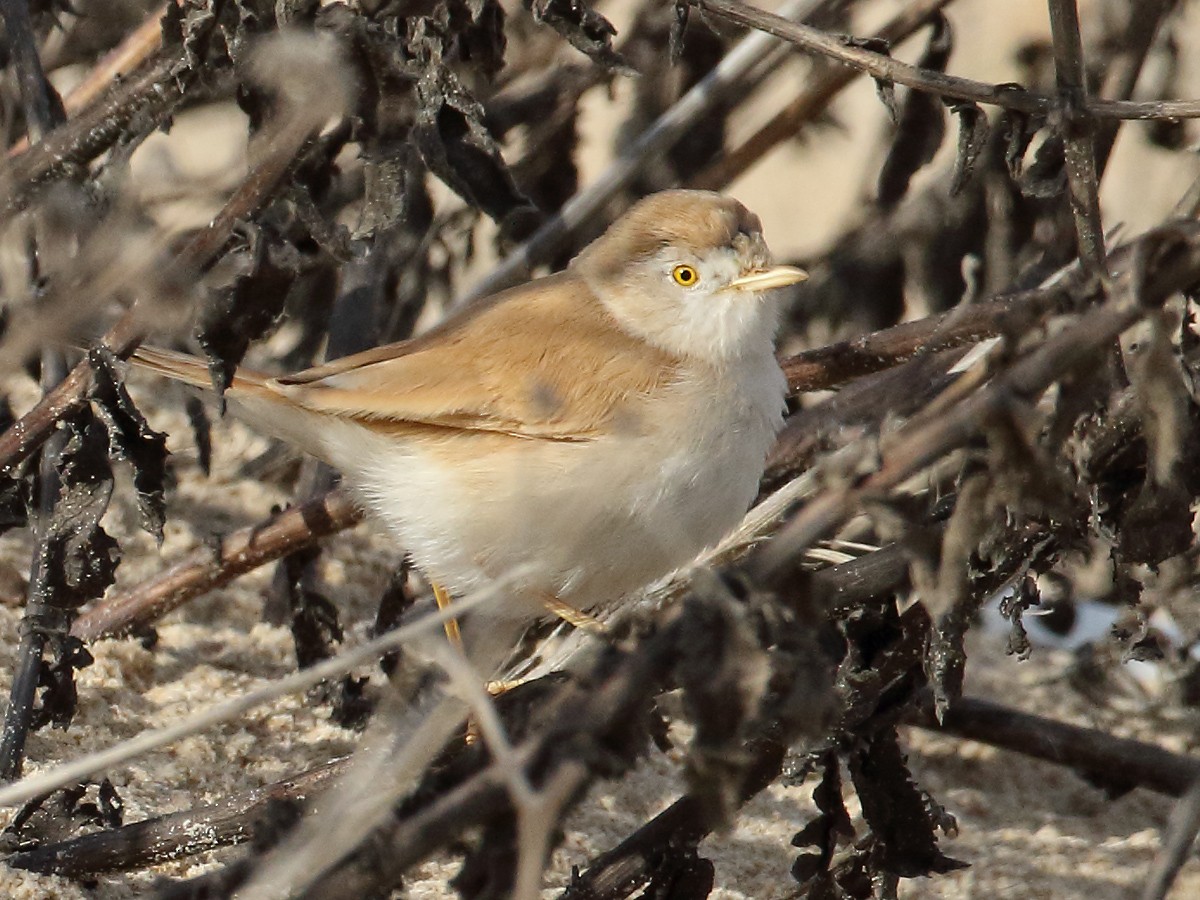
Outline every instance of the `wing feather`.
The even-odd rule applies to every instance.
[[[415,425],[498,432],[524,437],[570,441],[589,440],[637,401],[649,398],[674,380],[679,360],[624,332],[582,281],[571,273],[562,273],[497,295],[418,339],[371,350],[299,374],[270,381],[268,386],[302,407],[380,426]]]

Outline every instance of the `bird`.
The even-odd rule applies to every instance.
[[[806,279],[800,268],[773,264],[758,217],[735,199],[713,192],[670,189],[636,202],[562,270],[479,300],[421,335],[280,377],[240,367],[224,395],[230,411],[251,425],[332,465],[369,513],[382,522],[431,582],[440,605],[502,583],[500,593],[469,611],[461,630],[447,629],[472,661],[494,670],[532,622],[551,613],[576,624],[694,559],[738,524],[757,494],[767,452],[783,423],[786,383],[774,354],[780,311],[770,292]],[[200,388],[212,388],[207,363],[188,354],[142,346],[130,358],[137,365]]]

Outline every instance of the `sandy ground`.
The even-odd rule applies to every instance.
[[[1140,790],[1112,802],[1068,772],[1012,754],[914,730],[904,734],[916,779],[959,819],[959,834],[943,843],[945,852],[972,865],[961,873],[904,883],[903,895],[916,898],[1122,898],[1136,894],[1158,846],[1171,801]],[[103,641],[93,648],[97,663],[79,674],[80,710],[69,731],[40,731],[30,738],[28,771],[33,772],[169,722],[290,673],[295,666],[289,633],[260,623],[266,569],[197,601],[163,621],[154,652],[132,641]],[[108,773],[124,799],[128,823],[261,785],[352,750],[357,735],[332,725],[302,697],[292,696]],[[885,122],[871,85],[862,82],[838,104],[845,129],[824,131],[819,141],[785,146],[730,191],[762,215],[768,236],[781,256],[814,251],[853,218],[868,185],[875,135]],[[109,521],[126,549],[119,582],[133,584],[211,535],[261,520],[287,493],[239,476],[238,465],[264,450],[267,443],[236,423],[218,427],[213,476],[202,477],[176,395],[140,378],[134,383],[156,426],[169,431],[179,485],[171,495],[166,541],[161,549],[137,532],[124,485]],[[716,862],[719,899],[792,897],[790,836],[812,816],[808,787],[774,786],[745,808],[735,828],[706,842],[702,852]],[[598,786],[571,820],[546,882],[546,896],[554,896],[571,872],[672,801],[682,789],[676,762],[658,753],[621,784]],[[1040,650],[1025,664],[1004,656],[998,636],[974,636],[967,693],[998,698],[1021,708],[1084,724],[1114,725],[1116,713],[1091,706],[1061,681],[1070,660],[1063,652]],[[1133,131],[1121,142],[1104,192],[1106,219],[1135,229],[1158,220],[1196,174],[1196,161],[1175,157],[1170,166]],[[1044,0],[963,0],[951,11],[955,22],[966,23],[952,67],[957,73],[995,81],[1013,78],[1009,55],[1018,37],[1046,34]],[[171,156],[177,145],[159,136],[139,156],[135,170],[145,191],[165,201],[183,179],[218,188],[211,203],[187,201],[187,214],[202,219],[219,200],[219,187],[236,182],[243,158],[237,144],[215,149],[207,111],[181,116],[175,136],[205,135],[205,154]],[[399,553],[377,532],[362,527],[331,541],[324,574],[353,640],[361,640],[380,589]],[[239,856],[229,849],[135,875],[103,876],[93,888],[0,868],[0,897],[117,900],[141,895],[157,876],[187,877]],[[0,633],[0,691],[7,692],[18,638],[20,574],[28,568],[29,546],[21,534],[0,537]],[[1184,716],[1123,719],[1121,732],[1187,751],[1198,724]],[[432,861],[408,884],[404,897],[441,898],[454,861]],[[1200,896],[1200,863],[1186,865],[1173,897]],[[605,132],[604,97],[583,126],[599,136]],[[585,172],[594,173],[605,161],[600,153],[587,158]],[[163,202],[163,215],[177,221],[184,214]],[[747,131],[757,124],[753,110],[739,126]],[[873,20],[890,8],[873,4]]]

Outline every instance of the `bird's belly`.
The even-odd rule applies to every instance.
[[[704,397],[699,422],[684,433],[663,425],[585,442],[556,442],[482,433],[452,432],[437,440],[385,443],[362,455],[359,466],[343,465],[350,482],[376,486],[362,494],[426,573],[460,597],[510,577],[505,613],[523,619],[544,609],[544,597],[551,594],[582,610],[615,600],[682,565],[726,534],[741,518],[756,494],[765,454],[777,428],[779,415],[731,398]]]

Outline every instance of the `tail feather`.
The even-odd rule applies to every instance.
[[[343,470],[356,464],[361,453],[353,443],[327,440],[331,433],[326,416],[302,409],[274,387],[272,376],[257,371],[239,368],[223,399],[229,400],[229,411],[262,433],[278,438]],[[213,388],[207,363],[196,356],[143,345],[130,356],[130,363],[158,374],[211,392]]]
[[[148,346],[141,346],[130,356],[130,362],[138,366],[175,380],[198,387],[212,389],[213,385],[207,363],[198,357],[184,353]],[[267,387],[268,375],[247,369],[238,369],[229,389],[234,392],[241,390]]]

